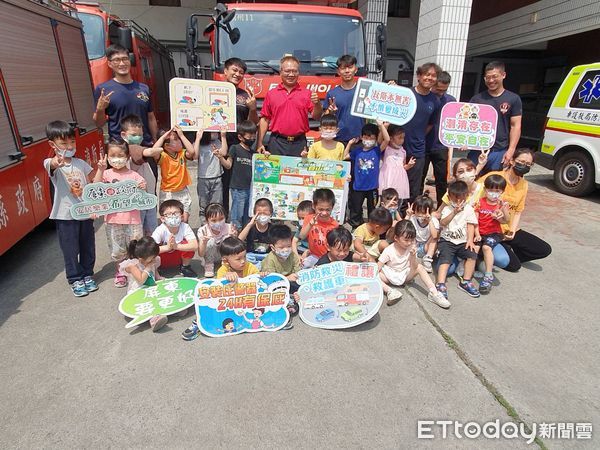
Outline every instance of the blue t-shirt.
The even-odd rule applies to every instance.
[[[377,189],[379,176],[380,161],[382,153],[379,146],[377,145],[365,151],[362,147],[355,147],[350,153],[350,158],[353,164],[353,178],[352,176],[353,188],[356,191],[368,191]]]
[[[335,98],[335,102],[337,109],[337,115],[339,131],[336,140],[346,142],[355,137],[360,137],[364,120],[363,118],[357,117],[350,114],[352,102],[356,87],[347,90],[340,86],[336,86],[326,94],[326,98],[324,104],[324,109],[328,108],[330,98]]]
[[[134,114],[140,117],[143,123],[144,133],[143,145],[147,146],[152,144],[152,138],[150,132],[148,121],[148,113],[153,111],[151,100],[150,98],[151,94],[149,87],[145,84],[134,81],[128,84],[123,84],[112,79],[97,86],[94,92],[94,96],[96,105],[103,88],[106,95],[112,91],[113,93],[110,97],[110,102],[105,112],[108,117],[108,130],[111,138],[119,138],[121,131],[120,122],[122,118],[130,114]]]
[[[490,105],[495,108],[498,114],[498,121],[496,133],[496,139],[494,144],[491,148],[491,151],[502,151],[507,149],[509,145],[510,123],[511,118],[517,116],[522,116],[522,101],[518,95],[505,89],[502,94],[497,97],[491,96],[487,90],[477,94],[471,98],[470,102]]]
[[[426,150],[428,153],[430,151],[443,150],[448,148],[442,144],[439,139],[439,129],[441,114],[441,110],[446,103],[451,102],[456,102],[456,99],[452,96],[448,94],[444,94],[440,99],[440,105],[439,109],[435,112],[434,116],[434,120],[433,127],[426,137]]]
[[[405,136],[404,147],[406,151],[406,156],[407,160],[412,156],[418,159],[424,158],[425,154],[427,125],[433,124],[434,116],[437,111],[440,107],[440,101],[438,97],[431,92],[426,95],[419,94],[414,87],[411,89],[415,95],[417,102],[416,112],[412,119],[406,124],[403,127],[405,131]]]

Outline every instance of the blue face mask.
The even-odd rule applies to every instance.
[[[126,139],[128,143],[133,145],[137,145],[141,144],[143,140],[143,136],[139,135],[130,135],[126,137]]]

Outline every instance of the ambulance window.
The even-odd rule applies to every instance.
[[[581,79],[570,101],[570,106],[574,108],[591,109],[596,110],[600,109],[600,70],[592,70],[585,73]]]
[[[92,84],[89,71],[89,66],[85,56],[85,50],[81,33],[79,28],[67,25],[63,23],[58,23],[58,35],[72,99],[78,126],[90,131],[95,125],[91,112],[95,107],[92,90]]]
[[[15,7],[5,2],[0,2],[0,17],[2,17],[2,45],[0,45],[0,58],[7,91],[21,136],[31,136],[35,142],[45,138],[45,125],[51,121],[56,120],[73,121],[57,49],[50,20],[27,10]]]
[[[9,119],[5,99],[2,91],[0,91],[0,168],[4,167],[16,161],[10,158],[10,154],[18,153],[18,148],[12,128]]]
[[[82,21],[85,34],[85,39],[88,56],[90,60],[102,58],[105,54],[105,37],[104,24],[101,17],[93,14],[85,13],[78,13],[78,17]]]

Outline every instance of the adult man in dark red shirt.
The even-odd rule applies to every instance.
[[[282,81],[278,86],[267,93],[262,107],[257,144],[257,149],[260,153],[290,156],[299,156],[307,144],[305,133],[309,131],[308,113],[312,113],[312,118],[316,120],[320,119],[322,112],[322,106],[316,93],[305,88],[301,88],[298,82],[300,64],[297,58],[290,56],[284,56],[280,62],[280,73]],[[263,140],[268,129],[272,132],[267,150],[263,144]]]

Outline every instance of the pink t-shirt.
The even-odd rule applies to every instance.
[[[410,250],[407,250],[401,253],[397,250],[395,244],[392,244],[384,249],[378,261],[388,266],[392,269],[399,272],[404,270],[410,267],[410,263],[409,259],[410,255]]]
[[[107,183],[113,183],[128,180],[133,180],[139,183],[145,182],[144,178],[133,170],[129,169],[121,172],[117,172],[113,169],[109,169],[104,171],[102,179],[102,182]],[[112,224],[141,224],[140,210],[133,210],[135,211],[119,212],[106,215],[105,219],[105,223]]]

